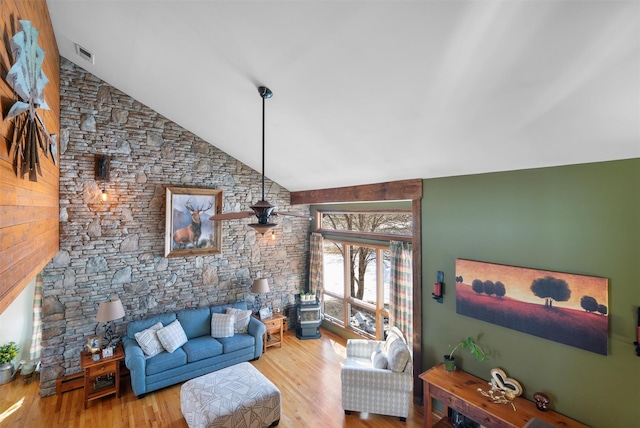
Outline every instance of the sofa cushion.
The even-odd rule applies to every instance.
[[[211,313],[211,326],[210,335],[215,338],[221,338],[232,337],[234,334],[234,330],[235,316],[232,314],[227,314]]]
[[[401,331],[395,326],[388,331],[386,339],[383,346],[383,351],[387,358],[390,359],[388,355],[391,347],[394,342],[398,340],[405,342],[404,338]]]
[[[403,372],[407,364],[410,359],[410,354],[409,349],[407,345],[404,341],[400,340],[395,340],[391,345],[389,350],[386,355],[388,363],[388,368],[395,372]]]
[[[234,333],[247,333],[252,310],[245,310],[229,307],[225,310],[227,314],[234,314]]]
[[[244,310],[248,310],[246,301],[239,301],[237,302],[220,305],[212,306],[211,309],[211,313],[226,313],[226,309],[229,308],[235,308]]]
[[[188,339],[191,339],[197,337],[209,335],[210,330],[211,312],[208,307],[203,307],[203,308],[184,310],[177,313],[177,317]]]
[[[168,370],[183,366],[187,364],[187,358],[186,353],[181,349],[179,348],[172,353],[163,352],[147,360],[146,365],[146,374],[147,376],[159,373]]]
[[[171,323],[176,320],[176,313],[167,313],[165,314],[156,315],[146,319],[135,321],[130,322],[127,326],[127,335],[130,339],[135,340],[135,333],[142,331],[149,328],[159,322],[165,326]]]
[[[167,326],[157,331],[158,338],[165,349],[170,353],[174,352],[175,350],[179,348],[187,342],[187,337],[180,323],[180,321],[176,320]]]
[[[225,354],[230,353],[243,348],[255,346],[255,339],[252,335],[248,334],[236,334],[231,337],[216,339],[221,343],[223,347],[223,351]]]
[[[189,363],[212,357],[223,353],[223,345],[213,337],[207,335],[191,339],[182,347],[187,356],[187,361]]]
[[[164,349],[157,336],[157,331],[164,327],[160,321],[149,328],[137,333],[134,335],[137,342],[144,353],[146,357],[152,357],[158,354],[164,350]]]

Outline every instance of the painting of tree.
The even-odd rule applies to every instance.
[[[544,338],[604,355],[608,355],[608,279],[599,277],[581,275],[510,266],[462,259],[456,259],[456,307],[457,313]]]

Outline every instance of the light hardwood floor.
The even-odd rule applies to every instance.
[[[389,428],[393,427],[416,428],[424,426],[423,407],[412,404],[409,417],[404,424],[395,417],[355,413],[345,416],[341,406],[340,369],[345,357],[345,340],[322,329],[322,338],[317,340],[298,340],[290,329],[285,335],[283,348],[271,347],[259,360],[252,363],[282,391],[282,414],[279,426],[285,428],[303,427],[307,428],[364,427]],[[88,410],[84,410],[82,389],[44,398],[39,398],[37,381],[25,385],[20,378],[0,387],[0,427],[18,427],[22,428],[41,427],[95,427],[160,427],[187,428],[186,423],[180,411],[180,384],[147,394],[144,398],[138,400],[132,393],[128,378],[123,384],[120,398],[108,397],[90,402]]]

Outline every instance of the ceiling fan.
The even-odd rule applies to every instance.
[[[276,225],[275,223],[270,223],[271,216],[281,215],[299,217],[305,218],[311,220],[308,214],[301,212],[276,212],[277,207],[265,200],[265,177],[264,173],[265,167],[265,101],[273,96],[272,92],[268,87],[260,86],[258,90],[262,99],[262,199],[250,207],[253,211],[247,211],[223,213],[210,217],[210,220],[218,221],[248,218],[253,216],[257,217],[258,222],[249,224],[249,226],[253,228],[260,233],[263,234]]]

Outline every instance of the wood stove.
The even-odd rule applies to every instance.
[[[319,328],[322,319],[321,312],[321,304],[316,300],[308,302],[302,302],[299,296],[296,296],[296,306],[297,320],[296,337],[301,340],[312,339],[317,339],[321,337]]]

